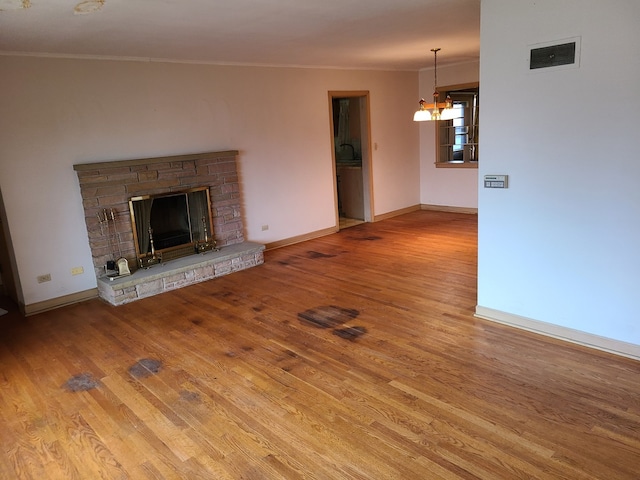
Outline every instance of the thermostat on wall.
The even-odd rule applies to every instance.
[[[508,188],[508,175],[484,175],[484,188]]]

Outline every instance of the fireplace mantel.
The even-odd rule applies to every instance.
[[[229,150],[170,156],[78,164],[73,167],[77,174],[81,192],[87,230],[96,276],[99,282],[99,293],[102,298],[114,304],[113,298],[100,288],[105,280],[105,266],[108,261],[126,258],[133,271],[137,265],[129,203],[131,197],[184,191],[193,188],[204,186],[208,188],[211,201],[211,214],[213,221],[213,237],[221,251],[216,257],[232,261],[234,268],[228,272],[220,267],[216,276],[263,263],[262,246],[256,250],[256,245],[245,241],[241,207],[241,197],[237,169],[238,150]],[[189,278],[203,279],[202,275],[186,275],[187,280],[180,282],[180,287],[189,284]],[[111,221],[107,224],[110,233],[105,232],[104,218],[108,214]],[[198,255],[194,253],[194,258],[188,261],[198,263]],[[172,271],[171,261],[163,269]],[[209,260],[201,259],[207,268]],[[228,255],[235,255],[234,259],[225,258]]]

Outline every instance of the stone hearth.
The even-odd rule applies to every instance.
[[[263,263],[263,245],[245,241],[241,210],[241,197],[236,163],[237,151],[225,151],[163,157],[82,164],[74,165],[80,184],[87,230],[100,297],[112,304],[117,305],[214,278]],[[155,265],[148,269],[136,270],[137,262],[129,205],[130,197],[183,191],[204,186],[209,188],[213,226],[212,234],[220,251],[197,254]],[[105,275],[105,265],[116,256],[127,258],[133,275],[112,279]],[[106,235],[99,218],[104,218],[105,212],[113,213],[111,236]]]
[[[98,288],[100,297],[114,305],[119,305],[218,277],[224,275],[258,265],[263,263],[263,254],[264,246],[253,242],[243,242],[218,250],[176,259],[164,264],[155,265],[147,269],[139,269],[131,275],[112,279],[104,276],[98,279]]]

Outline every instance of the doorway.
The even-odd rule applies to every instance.
[[[332,141],[332,158],[334,167],[336,216],[337,225],[340,229],[366,222],[371,222],[373,217],[371,179],[370,130],[369,107],[369,91],[364,91],[329,92]]]
[[[15,274],[15,258],[13,257],[12,250],[11,238],[7,227],[6,214],[2,197],[2,193],[0,190],[0,312],[14,309],[19,303],[17,280]]]

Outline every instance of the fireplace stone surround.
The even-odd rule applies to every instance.
[[[264,246],[244,239],[244,228],[241,212],[241,198],[236,161],[238,150],[183,155],[74,165],[79,180],[92,259],[100,297],[115,306],[258,265],[264,262]],[[136,269],[136,254],[128,201],[131,197],[182,191],[202,186],[209,187],[213,224],[213,236],[219,249],[174,260],[145,269]],[[114,279],[106,276],[105,267],[108,260],[115,260],[114,256],[126,258],[132,271],[131,275]],[[113,220],[109,225],[111,235],[105,235],[105,226],[100,224],[100,218],[113,211]]]

